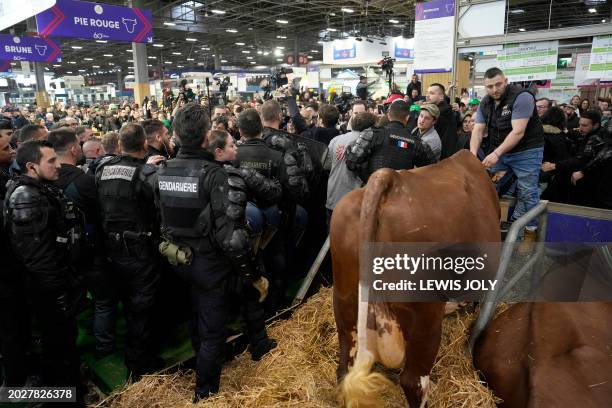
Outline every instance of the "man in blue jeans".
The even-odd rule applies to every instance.
[[[544,134],[542,124],[537,113],[534,95],[528,90],[516,85],[509,85],[504,73],[499,68],[490,68],[485,72],[484,81],[487,94],[478,108],[469,148],[475,156],[486,133],[490,142],[490,149],[482,163],[493,174],[502,171],[513,172],[517,178],[517,203],[512,218],[512,222],[517,219],[538,204],[539,200],[538,180],[543,156]],[[531,220],[526,228],[524,236],[524,242],[536,242],[537,220]]]

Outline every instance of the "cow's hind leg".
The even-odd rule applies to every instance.
[[[437,354],[439,345],[439,332],[436,337],[431,337],[427,340],[408,342],[405,352],[406,358],[403,371],[400,376],[400,384],[404,392],[410,408],[422,408],[427,406],[427,400],[429,388],[429,375]]]
[[[336,374],[338,383],[340,383],[347,373],[348,371],[349,365],[352,365],[355,356],[356,346],[355,340],[354,331],[343,330],[339,330],[338,333],[340,349],[339,352],[339,362]]]

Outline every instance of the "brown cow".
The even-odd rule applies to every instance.
[[[404,368],[399,379],[410,407],[422,407],[426,403],[429,375],[439,347],[444,303],[358,303],[359,269],[359,250],[364,242],[494,242],[500,239],[499,221],[500,209],[496,193],[480,162],[464,149],[450,158],[431,166],[399,172],[389,169],[381,169],[372,175],[365,189],[355,190],[343,198],[333,212],[330,235],[334,282],[334,310],[340,345],[340,360],[336,375],[341,382],[341,395],[347,407],[380,406],[374,398],[386,378],[370,371],[374,362],[379,362],[390,368]]]
[[[476,368],[482,371],[488,384],[504,402],[500,406],[508,408],[540,407],[544,408],[571,407],[591,408],[608,407],[612,405],[612,303],[568,303],[524,303],[514,305],[494,319],[479,339],[474,350],[474,363]]]

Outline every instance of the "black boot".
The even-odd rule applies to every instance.
[[[250,349],[251,357],[253,361],[258,361],[266,354],[270,351],[277,347],[277,341],[268,337],[266,337],[253,344],[251,344]]]

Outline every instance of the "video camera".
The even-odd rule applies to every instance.
[[[283,67],[277,71],[272,73],[272,74],[270,78],[270,85],[273,89],[277,89],[284,85],[288,85],[288,81],[287,74],[293,73],[293,69],[286,69]]]
[[[378,65],[380,65],[382,70],[386,73],[388,74],[388,73],[392,72],[394,65],[395,59],[387,56],[378,62]]]
[[[215,82],[215,83],[219,88],[219,92],[223,94],[225,94],[228,90],[229,85],[232,85],[228,76],[227,76],[222,79],[219,77],[214,78]]]
[[[333,103],[341,114],[344,115],[351,109],[352,103],[355,97],[351,94],[350,87],[343,87],[342,92],[340,95],[334,98]]]

